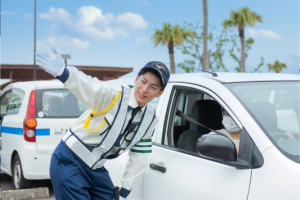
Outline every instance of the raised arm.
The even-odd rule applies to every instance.
[[[56,50],[52,50],[54,55],[55,56],[51,56],[38,52],[36,54],[36,60],[39,64],[39,66],[49,73],[63,82],[65,87],[70,91],[81,101],[88,107],[96,111],[101,111],[107,108],[116,96],[116,93],[114,89],[114,85],[104,82],[92,77],[85,74],[74,67],[66,67],[63,59]]]

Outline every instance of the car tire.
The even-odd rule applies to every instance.
[[[18,154],[14,158],[13,162],[12,171],[12,178],[13,188],[16,189],[21,189],[30,188],[32,185],[32,181],[25,179],[23,173],[21,162],[21,161]]]

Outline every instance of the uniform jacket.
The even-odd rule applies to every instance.
[[[96,112],[100,112],[108,108],[117,95],[118,91],[116,91],[114,84],[101,81],[85,74],[74,67],[67,67],[62,76],[58,78],[63,82],[65,87],[75,95],[79,100],[85,104],[88,108],[77,120],[71,127],[72,132],[86,145],[93,146],[100,144],[105,137],[110,124],[108,120],[103,127],[98,131],[94,133],[91,133],[86,130],[83,125],[86,121],[87,117],[93,110]],[[148,157],[152,151],[152,145],[151,138],[158,121],[156,115],[150,127],[143,137],[140,142],[133,146],[129,152],[129,158],[126,165],[126,169],[121,179],[122,185],[121,193],[126,193],[128,195],[137,180],[144,172]],[[131,88],[127,114],[125,122],[122,133],[132,116],[132,109],[138,107],[138,104],[134,94],[134,88]],[[96,130],[102,125],[103,121],[109,113],[109,112],[98,115],[96,115],[90,119],[89,130]],[[134,133],[127,135],[125,133],[120,142],[122,148],[126,148]],[[144,106],[136,115],[132,121],[139,124],[140,121],[146,106]],[[120,147],[114,147],[106,156],[114,154]],[[120,97],[112,108],[118,106],[120,102]]]

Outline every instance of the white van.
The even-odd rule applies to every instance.
[[[62,83],[56,79],[52,81],[42,81],[20,82],[11,84],[2,90],[0,99],[1,107],[0,123],[2,139],[1,166],[1,171],[12,176],[13,185],[15,189],[19,189],[31,187],[31,180],[50,179],[49,170],[51,155],[63,136],[79,116],[86,110],[86,106],[75,97],[74,95],[64,88]]]

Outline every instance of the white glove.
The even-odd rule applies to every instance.
[[[36,52],[35,54],[36,56],[35,58],[41,68],[42,68],[47,72],[51,74],[55,77],[60,76],[63,74],[65,68],[65,64],[64,60],[58,52],[54,49],[52,49],[53,54],[54,52],[54,57],[53,55],[49,56],[46,54],[40,52]]]

